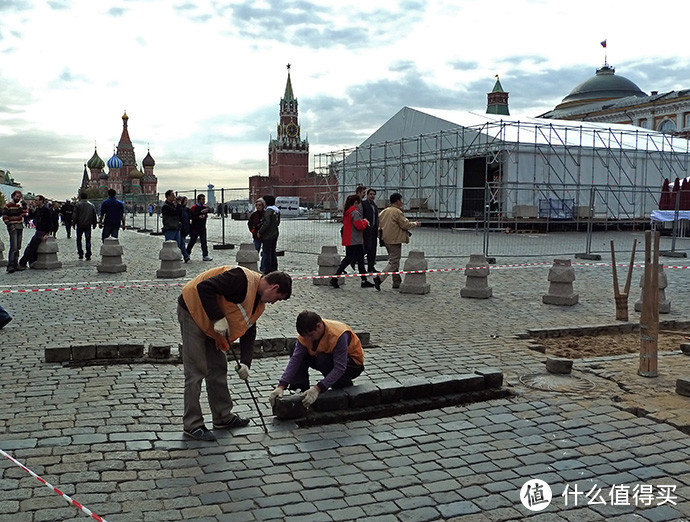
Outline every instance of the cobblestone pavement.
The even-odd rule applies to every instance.
[[[523,384],[530,375],[544,374],[544,356],[526,348],[530,341],[514,337],[527,329],[615,323],[610,267],[576,265],[577,306],[557,307],[542,304],[552,257],[511,259],[510,263],[530,262],[534,265],[491,269],[492,299],[460,299],[465,280],[461,272],[430,273],[431,293],[423,296],[400,294],[386,281],[380,293],[349,281],[341,290],[313,285],[309,279],[296,279],[292,300],[270,306],[259,322],[259,337],[294,336],[294,318],[304,307],[347,322],[357,331],[368,331],[375,346],[366,351],[365,379],[375,382],[390,378],[465,373],[482,365],[503,369],[511,398],[387,418],[305,428],[272,420],[266,399],[287,361],[283,358],[258,359],[253,363],[251,381],[269,421],[269,433],[264,435],[243,383],[230,377],[237,412],[253,419],[250,425],[209,444],[186,440],[181,433],[182,368],[173,364],[102,365],[71,368],[43,362],[43,348],[79,342],[122,341],[177,344],[180,336],[174,306],[183,280],[155,280],[161,239],[127,230],[121,233],[128,272],[109,275],[96,272],[97,256],[90,262],[77,260],[73,240],[59,237],[61,269],[49,271],[30,270],[0,277],[0,301],[15,319],[0,332],[0,447],[78,502],[110,521],[154,520],[479,520],[687,520],[690,516],[690,447],[687,434],[676,429],[690,410],[690,399],[673,394],[675,376],[690,376],[690,359],[678,351],[659,357],[659,379],[637,377],[635,356],[576,361],[572,382],[590,385],[572,393],[539,390]],[[87,516],[4,457],[0,466],[0,520],[23,521],[82,520]],[[685,269],[667,269],[672,312],[661,319],[686,319],[690,303],[690,282]],[[553,491],[553,502],[541,512],[531,512],[520,501],[520,487],[533,477],[546,481]],[[288,252],[278,263],[295,277],[316,274],[316,256]],[[215,250],[213,263],[201,262],[197,251],[186,268],[190,277],[212,266],[233,263],[236,250]],[[468,257],[430,259],[430,268],[464,268]],[[543,241],[574,241],[566,233]],[[672,495],[664,497],[659,486],[672,486]],[[631,302],[639,297],[639,288],[632,289]],[[280,246],[288,245],[290,237],[283,235]],[[18,289],[52,290],[20,293]]]

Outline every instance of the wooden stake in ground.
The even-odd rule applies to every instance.
[[[610,241],[611,251],[614,295],[616,311],[616,320],[628,321],[628,301],[629,293],[632,277],[632,273],[636,251],[637,239],[635,239],[633,244],[631,257],[626,282],[623,293],[620,292],[617,274],[617,269],[615,255],[614,240]]]
[[[658,288],[659,232],[645,231],[645,256],[644,283],[642,295],[642,310],[640,320],[640,336],[641,342],[638,374],[645,377],[658,377],[657,365],[659,321]],[[652,233],[655,242],[652,248]]]

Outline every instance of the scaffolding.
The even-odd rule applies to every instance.
[[[657,209],[660,190],[665,179],[686,178],[690,162],[690,141],[657,132],[625,125],[546,120],[536,118],[494,119],[489,115],[469,114],[474,121],[485,119],[482,123],[466,126],[457,123],[451,129],[411,135],[408,121],[421,111],[405,107],[361,146],[315,155],[314,168],[317,174],[337,176],[339,204],[359,184],[377,189],[379,201],[383,202],[393,192],[401,193],[412,214],[428,220],[454,220],[501,221],[509,218],[557,213],[557,217],[574,218],[579,213],[595,214],[607,219],[648,219],[651,211]],[[589,208],[592,189],[602,194],[594,200],[595,208]],[[378,135],[392,138],[373,143],[372,139]],[[407,118],[407,129],[395,124],[398,117],[401,123]],[[423,116],[434,118],[433,110]],[[443,121],[448,125],[447,112]]]

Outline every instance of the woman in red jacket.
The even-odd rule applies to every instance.
[[[347,197],[344,207],[343,223],[342,244],[345,246],[346,254],[336,272],[336,276],[342,274],[347,266],[354,262],[357,262],[359,273],[365,273],[364,259],[363,232],[368,225],[368,220],[362,218],[360,210],[361,199],[358,195],[354,194]],[[362,276],[361,288],[367,288],[374,287],[373,283],[368,282],[366,276]],[[338,277],[333,277],[330,282],[331,286],[335,288],[339,288]]]

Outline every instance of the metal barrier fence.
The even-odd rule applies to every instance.
[[[656,194],[648,189],[632,187],[561,186],[551,187],[495,185],[488,184],[484,187],[463,188],[463,202],[473,202],[472,207],[481,209],[470,217],[458,217],[454,219],[440,219],[420,201],[405,201],[408,219],[422,221],[423,227],[413,229],[408,249],[422,250],[430,258],[462,258],[474,253],[482,253],[490,257],[570,256],[580,254],[607,254],[610,250],[610,239],[615,238],[617,252],[631,251],[633,240],[643,238],[642,231],[651,226],[649,213],[658,206]],[[208,242],[219,245],[252,242],[246,220],[253,208],[247,198],[248,188],[179,191],[177,195],[187,195],[190,208],[198,194],[205,194],[214,212],[207,220]],[[327,210],[314,205],[298,217],[282,216],[280,228],[279,250],[318,255],[323,245],[340,245],[341,212],[326,204]],[[690,248],[685,237],[687,221],[680,221],[662,226],[669,235],[662,238],[662,247],[681,256]],[[141,204],[129,206],[128,225],[155,231],[160,230],[159,205],[154,205],[153,213],[143,212]],[[355,187],[347,187],[345,192],[333,194],[332,199],[342,200]],[[378,199],[379,206],[383,208],[383,201]]]

